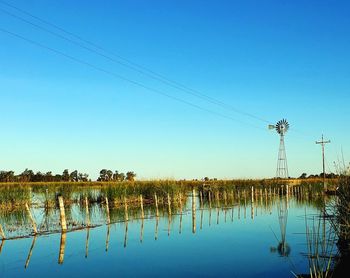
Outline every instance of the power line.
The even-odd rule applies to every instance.
[[[1,3],[16,10],[37,20],[77,39],[106,53],[108,53],[124,61],[124,62],[119,61],[110,56],[95,50],[80,43],[48,29],[9,12],[7,10],[1,9],[0,10],[8,15],[33,26],[54,36],[58,37],[82,48],[88,51],[96,54],[114,63],[116,63],[163,83],[176,89],[221,107],[227,110],[235,112],[266,123],[271,123],[271,122],[260,117],[236,108],[229,104],[222,102],[222,101],[202,93],[200,91],[192,89],[178,82],[172,80],[158,73],[131,61],[106,49],[67,30],[39,17],[4,1],[0,0]]]
[[[7,34],[22,40],[39,47],[50,51],[54,53],[65,57],[66,58],[78,63],[87,66],[116,78],[130,83],[152,92],[166,97],[188,105],[197,109],[234,121],[242,123],[240,124],[249,125],[255,128],[265,130],[265,129],[260,127],[231,117],[212,110],[208,109],[196,104],[168,94],[162,91],[146,86],[139,82],[130,79],[90,63],[65,53],[53,48],[37,42],[15,33],[0,27],[0,31]]]

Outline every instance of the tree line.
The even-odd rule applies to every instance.
[[[323,178],[323,173],[318,174],[320,175],[314,174],[307,175],[307,173],[302,173],[300,177],[299,175],[299,179],[306,179],[319,178]],[[325,173],[325,178],[330,179],[334,178],[338,178],[339,176],[338,174],[332,173]]]
[[[45,173],[40,171],[34,173],[34,171],[29,169],[25,169],[22,173],[16,175],[14,171],[0,171],[0,182],[86,182],[91,181],[88,174],[79,172],[77,169],[71,172],[66,168],[61,174],[54,174],[50,171]],[[107,169],[103,169],[99,171],[99,176],[96,181],[125,181],[123,180],[133,181],[135,180],[136,174],[132,171],[130,171],[125,174],[121,172],[109,170]]]

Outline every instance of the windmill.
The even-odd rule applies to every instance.
[[[280,142],[278,158],[277,164],[276,177],[279,178],[288,178],[289,176],[288,171],[287,160],[284,141],[284,137],[289,128],[289,124],[286,119],[282,119],[275,124],[277,125],[269,125],[269,129],[275,129],[280,136]]]

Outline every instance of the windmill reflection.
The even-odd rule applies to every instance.
[[[279,241],[277,237],[276,238],[278,242],[278,243],[277,247],[271,247],[271,252],[275,252],[277,251],[280,256],[284,257],[288,257],[291,252],[291,249],[289,245],[286,241],[286,233],[288,214],[288,206],[287,202],[281,202],[283,203],[278,203],[277,207],[279,224],[281,237]]]

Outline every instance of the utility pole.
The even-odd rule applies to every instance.
[[[332,142],[330,140],[324,141],[324,138],[322,133],[322,137],[321,141],[316,141],[316,144],[321,144],[322,148],[322,153],[323,169],[323,185],[325,192],[327,189],[327,187],[325,181],[325,159],[324,150],[325,144]]]

